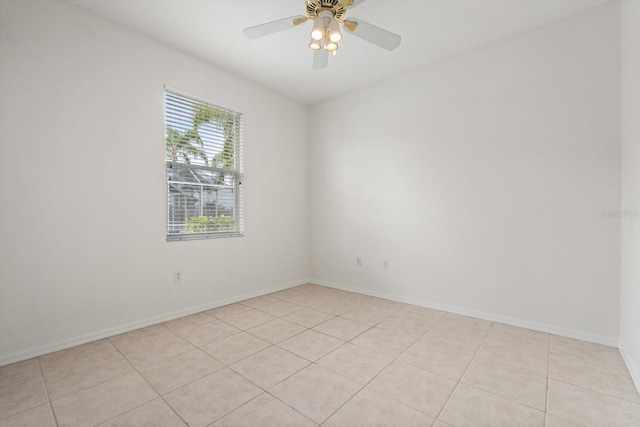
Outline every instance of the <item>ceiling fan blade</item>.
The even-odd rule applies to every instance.
[[[329,54],[324,48],[319,50],[315,50],[314,52],[312,70],[320,70],[326,68],[328,65]]]
[[[366,0],[351,0],[351,4],[345,7],[349,9],[352,8],[353,8],[364,2]]]
[[[252,39],[268,35],[280,31],[285,30],[306,21],[307,17],[301,16],[294,16],[282,19],[251,27],[247,28],[243,31],[245,36]]]
[[[398,47],[401,41],[401,36],[395,34],[357,18],[349,18],[345,23],[344,27],[352,34],[364,40],[390,51]],[[356,24],[355,29],[349,29],[353,27],[353,23]]]

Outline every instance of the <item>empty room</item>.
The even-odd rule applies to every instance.
[[[0,5],[0,427],[111,426],[185,427],[258,426],[539,427],[640,426],[640,0],[1,0]]]

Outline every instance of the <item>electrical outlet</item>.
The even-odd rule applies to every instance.
[[[174,281],[177,282],[181,282],[182,280],[182,275],[180,271],[174,273]]]
[[[357,258],[356,256],[356,266],[358,267],[362,267],[362,258],[358,256]]]
[[[389,268],[389,261],[387,260],[383,260],[382,265],[383,269],[388,270]]]

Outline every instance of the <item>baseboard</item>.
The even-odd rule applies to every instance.
[[[286,289],[303,284],[308,283],[308,279],[302,279],[300,280],[256,291],[243,294],[222,300],[218,300],[194,307],[145,319],[127,324],[90,333],[59,341],[0,356],[0,366],[18,362],[53,352],[84,344],[134,330],[168,321],[247,299]]]
[[[640,366],[637,365],[627,351],[624,342],[620,340],[618,347],[632,379],[639,393],[640,393]]]
[[[333,288],[396,301],[419,306],[453,313],[482,319],[552,334],[613,347],[617,347],[618,343],[617,338],[590,333],[582,331],[564,328],[542,323],[534,322],[523,319],[499,315],[499,314],[477,311],[454,306],[450,306],[429,301],[410,298],[384,292],[380,292],[329,282],[315,278],[310,278],[309,282]]]

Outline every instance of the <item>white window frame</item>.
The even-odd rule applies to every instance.
[[[228,108],[165,86],[164,98],[166,197],[166,241],[177,241],[244,236],[243,163],[242,159],[243,137],[243,112]],[[188,131],[189,125],[193,126],[194,119],[188,115],[195,114],[195,107],[201,105],[219,112],[223,115],[227,128],[223,125],[215,126],[219,121],[213,119],[205,123],[209,130],[197,133],[200,143],[192,139],[185,143],[185,139],[181,139],[183,145],[170,145],[169,128],[185,135]],[[220,159],[224,148],[225,141],[230,134],[233,139],[233,166],[210,164],[208,159]],[[188,149],[181,149],[191,143],[189,148],[203,152],[202,159],[192,156]],[[210,199],[212,193],[216,194],[213,208],[209,206],[205,213],[206,200]],[[219,204],[218,195],[222,191],[224,204]],[[232,215],[218,215],[219,207],[223,211]],[[212,208],[216,212],[212,215],[206,215]],[[182,206],[177,199],[185,200]]]

